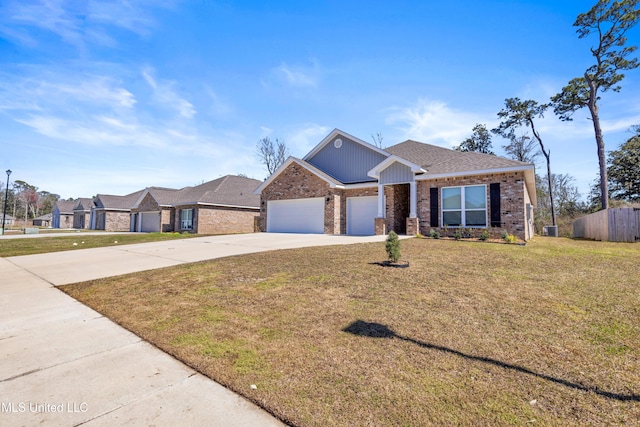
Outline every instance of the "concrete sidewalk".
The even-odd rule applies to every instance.
[[[0,426],[40,425],[85,425],[226,426],[280,426],[280,422],[250,402],[203,376],[55,288],[59,285],[232,255],[280,249],[377,241],[383,241],[385,236],[362,237],[257,233],[242,235],[218,236],[5,258],[0,258]]]

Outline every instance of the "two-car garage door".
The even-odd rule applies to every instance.
[[[311,198],[268,201],[267,206],[267,232],[308,233],[320,234],[324,233],[324,198]]]
[[[311,198],[268,201],[267,206],[267,232],[311,233],[324,234],[324,219],[325,211],[324,198]],[[347,198],[347,234],[356,235],[374,235],[374,221],[377,214],[377,196],[371,197],[355,197]]]

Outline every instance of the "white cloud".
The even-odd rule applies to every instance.
[[[271,70],[271,76],[268,80],[262,79],[262,85],[268,87],[272,82],[278,85],[282,85],[294,88],[313,88],[318,86],[320,80],[321,74],[319,66],[316,60],[311,60],[311,65],[290,65],[284,62]]]
[[[151,17],[149,11],[150,7],[171,7],[171,2],[158,3],[154,2],[132,2],[124,0],[88,0],[84,1],[66,0],[43,0],[39,1],[9,0],[0,7],[0,33],[21,44],[34,48],[39,44],[30,34],[33,28],[44,30],[57,35],[66,43],[84,49],[87,44],[95,44],[105,46],[116,46],[116,42],[109,34],[110,27],[118,27],[142,36],[147,36],[156,23]]]
[[[61,76],[50,73],[41,73],[36,76],[23,77],[18,75],[0,74],[0,109],[9,110],[21,110],[40,111],[44,109],[61,110],[69,105],[90,105],[111,110],[127,110],[133,108],[136,103],[135,96],[113,79],[103,76]]]
[[[473,126],[478,123],[486,123],[488,128],[492,127],[485,118],[473,113],[451,108],[443,102],[430,100],[421,98],[413,105],[406,107],[392,107],[385,121],[389,125],[394,125],[403,133],[402,138],[416,140],[427,143],[448,147],[456,146],[471,134]]]
[[[180,116],[187,119],[191,119],[197,112],[193,104],[180,96],[175,89],[177,83],[169,80],[157,80],[152,76],[153,70],[148,67],[142,70],[142,74],[145,80],[153,90],[155,100],[158,105],[164,108],[176,111]]]
[[[209,85],[205,84],[205,90],[210,99],[210,110],[214,116],[219,117],[227,117],[234,111],[233,107],[228,103],[221,99],[221,98]]]

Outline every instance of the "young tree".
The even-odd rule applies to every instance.
[[[385,245],[385,249],[387,253],[389,260],[393,263],[397,263],[401,256],[400,242],[397,234],[392,230],[389,234],[386,240]]]
[[[547,166],[548,195],[550,202],[552,225],[556,226],[556,220],[554,196],[550,163],[550,150],[545,148],[540,135],[535,126],[534,120],[543,117],[545,110],[550,106],[547,104],[539,104],[533,100],[527,100],[523,101],[517,98],[509,98],[505,100],[505,107],[498,113],[498,117],[503,120],[498,127],[491,131],[508,139],[512,139],[515,135],[515,130],[520,127],[524,126],[530,128],[539,145],[540,150],[545,157]]]
[[[587,12],[579,15],[573,25],[577,28],[578,38],[584,38],[592,34],[597,36],[597,44],[590,49],[596,63],[588,68],[582,77],[574,78],[556,95],[552,98],[555,113],[564,121],[572,120],[571,116],[577,110],[588,107],[592,120],[596,140],[600,174],[600,185],[602,209],[608,208],[608,185],[605,146],[599,116],[598,100],[600,99],[599,91],[604,92],[611,90],[618,93],[622,88],[618,83],[624,78],[622,71],[636,69],[639,65],[638,58],[628,58],[637,48],[637,46],[626,46],[627,39],[626,33],[637,24],[640,19],[639,0],[600,0]]]
[[[266,168],[269,174],[272,175],[277,169],[277,168],[283,164],[289,155],[289,151],[283,140],[275,139],[275,142],[268,137],[264,137],[257,142],[257,154],[260,161]]]
[[[612,198],[636,202],[640,201],[640,125],[633,128],[636,134],[629,139],[616,150],[609,152],[608,167],[608,175]]]
[[[496,155],[491,149],[492,147],[491,137],[489,132],[487,129],[485,124],[476,124],[472,130],[472,135],[466,139],[457,147],[455,149],[462,152],[477,152],[487,154]]]

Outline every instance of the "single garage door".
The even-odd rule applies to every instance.
[[[139,214],[141,215],[140,219],[140,232],[160,232],[160,212],[144,212]]]
[[[366,197],[355,197],[347,198],[347,234],[352,235],[375,235],[375,230],[374,224],[378,211],[377,205],[378,201],[378,196],[368,196]]]
[[[286,200],[268,201],[267,208],[267,232],[273,232],[306,233],[313,233],[320,234],[324,233],[324,198],[318,198],[292,199]]]

